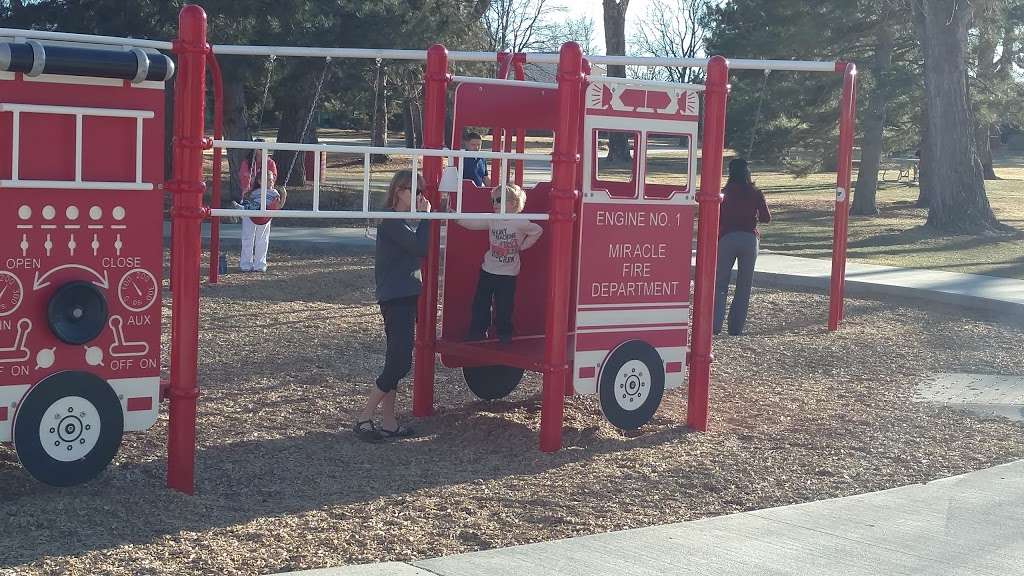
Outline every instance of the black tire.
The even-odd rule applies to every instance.
[[[83,281],[75,281],[66,284],[57,289],[49,300],[47,310],[47,319],[50,330],[58,339],[67,344],[74,345],[84,344],[96,338],[105,329],[108,315],[108,307],[102,292],[93,284]]]
[[[91,480],[106,468],[117,453],[122,439],[124,420],[120,401],[108,383],[93,374],[76,371],[66,371],[49,376],[32,388],[19,404],[14,420],[13,441],[19,459],[28,472],[38,480],[49,485],[63,487],[77,485]],[[42,428],[43,419],[55,422],[49,429]],[[58,452],[63,458],[53,457]]]
[[[648,422],[656,412],[664,393],[665,376],[663,359],[655,349],[645,342],[637,340],[632,340],[621,344],[613,350],[602,367],[599,382],[599,393],[601,409],[608,421],[616,427],[626,430],[635,430]]]
[[[479,398],[485,400],[495,400],[503,398],[512,392],[520,382],[524,373],[524,369],[501,365],[463,367],[464,377],[471,391]]]

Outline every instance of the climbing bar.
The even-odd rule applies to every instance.
[[[274,56],[351,58],[425,61],[426,50],[406,50],[264,46],[216,45],[212,48],[215,54]],[[29,38],[140,47],[170,50],[172,46],[170,42],[78,34],[0,28],[0,37]],[[822,61],[729,59],[730,70],[770,70],[838,73],[836,62]],[[585,58],[592,64],[633,66],[648,66],[694,68],[706,68],[709,60],[702,58],[672,58],[590,55]],[[449,51],[448,61],[493,63],[497,57],[496,52]],[[539,64],[555,64],[558,60],[558,54],[528,53],[526,57],[528,62]]]
[[[212,217],[237,217],[302,218],[337,219],[408,219],[412,215],[419,219],[436,220],[448,220],[452,219],[469,220],[490,220],[495,218],[495,214],[488,212],[461,213],[457,212],[419,212],[412,209],[408,212],[382,211],[365,211],[359,210],[343,211],[301,210],[256,210],[234,209],[210,209],[208,214]],[[545,213],[510,213],[501,215],[501,219],[514,220],[529,220],[533,221],[548,220],[549,215]]]
[[[496,85],[522,87],[531,87],[535,88],[557,90],[558,86],[556,83],[552,83],[532,81],[492,78],[461,76],[453,76],[451,81],[463,83],[470,83],[488,85]]]
[[[637,79],[610,77],[593,77],[594,82],[599,82],[603,84],[612,84],[632,86],[640,86],[648,88],[655,88],[701,92],[705,89],[704,85],[698,84],[656,81]]]
[[[222,148],[268,150],[301,151],[307,151],[362,155],[367,154],[375,154],[432,157],[453,157],[462,158],[467,157],[478,158],[538,161],[551,162],[551,154],[479,151],[393,147],[340,145],[308,143],[259,142],[227,140],[213,140],[213,146]]]

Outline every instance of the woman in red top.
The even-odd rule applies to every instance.
[[[729,313],[728,332],[731,336],[742,334],[747,314],[754,269],[759,247],[758,223],[770,223],[771,217],[763,193],[753,184],[747,161],[737,157],[729,163],[729,179],[723,190],[724,198],[720,208],[720,223],[715,298],[714,334],[720,333],[725,317],[725,305],[733,265],[738,259],[738,269],[735,292]]]

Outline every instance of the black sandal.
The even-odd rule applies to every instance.
[[[376,428],[372,420],[366,420],[364,421],[358,421],[354,424],[353,431],[359,439],[369,443],[379,443],[383,441],[384,437]]]
[[[379,431],[379,433],[384,439],[404,438],[408,438],[413,436],[415,432],[413,428],[404,425],[400,425],[394,430],[387,430],[382,427]]]

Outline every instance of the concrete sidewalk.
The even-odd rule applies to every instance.
[[[1024,317],[1024,281],[997,277],[922,269],[900,268],[847,261],[846,292],[848,296],[875,298],[893,297],[936,302],[961,307],[977,308]],[[763,251],[757,258],[755,280],[759,285],[827,290],[831,273],[831,261],[795,257]]]
[[[847,297],[880,298],[897,298],[985,310],[1024,320],[1024,280],[921,269],[911,269],[847,262],[846,293]],[[831,261],[795,257],[762,251],[756,263],[755,283],[760,286],[827,291],[831,272]],[[373,249],[374,240],[367,236],[366,227],[340,228],[335,227],[313,228],[278,226],[273,228],[271,248],[303,248],[318,251],[333,251],[348,252]],[[240,225],[227,223],[221,227],[222,246],[230,254],[236,254],[240,235]],[[203,223],[203,238],[209,239],[209,223]],[[165,238],[170,236],[170,224],[165,222]]]
[[[1001,576],[1024,573],[1024,518],[1020,508],[1024,498],[1024,460],[959,476],[867,494],[731,515],[690,522],[651,527],[403,563],[388,563],[297,572],[293,576],[590,576],[597,575],[636,576],[699,574],[726,576],[781,575],[839,576],[954,575]]]

